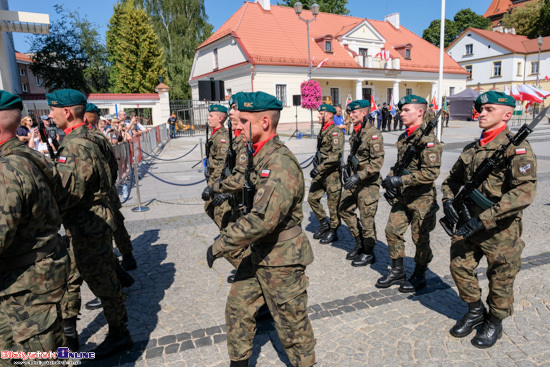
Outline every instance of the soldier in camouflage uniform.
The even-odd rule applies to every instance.
[[[482,207],[475,204],[468,208],[472,218],[466,222],[459,217],[453,206],[453,199],[462,186],[466,184],[483,161],[502,145],[508,143],[507,134],[511,133],[506,123],[511,119],[516,103],[513,98],[501,92],[490,91],[479,96],[474,106],[480,114],[479,126],[484,129],[480,139],[466,146],[442,186],[443,204],[446,217],[457,224],[458,232],[452,237],[450,270],[459,292],[460,297],[468,304],[468,313],[454,325],[450,332],[454,337],[464,337],[470,334],[477,325],[484,324],[472,340],[472,344],[479,348],[487,348],[493,346],[502,334],[502,319],[512,315],[514,298],[513,291],[514,280],[521,267],[521,255],[525,244],[520,237],[522,232],[522,211],[533,202],[536,194],[537,160],[529,142],[523,141],[519,146],[511,145],[506,152],[502,164],[496,167],[489,177],[478,189],[484,197],[492,202]],[[474,271],[484,255],[488,265],[486,273],[489,280],[489,292],[487,298],[489,310],[488,316],[481,298],[481,289]]]
[[[436,117],[436,113],[433,108],[434,106],[435,105],[431,104],[430,103],[429,108],[425,113],[423,118],[423,122],[427,122],[426,123],[430,121]]]
[[[346,167],[349,176],[344,183],[344,190],[339,210],[341,217],[347,225],[356,243],[354,249],[347,254],[346,259],[352,260],[352,266],[365,266],[375,262],[374,249],[376,241],[375,215],[377,211],[381,179],[380,174],[384,159],[384,150],[382,133],[369,122],[367,121],[362,129],[362,125],[369,112],[370,102],[366,100],[359,100],[348,103],[347,111],[354,126],[349,142],[351,147],[358,143],[357,151],[349,157]],[[354,212],[359,208],[360,222]]]
[[[252,352],[252,345],[256,329],[255,316],[262,305],[266,304],[274,320],[277,332],[293,366],[312,366],[315,362],[315,341],[307,310],[307,288],[309,282],[304,270],[313,260],[313,253],[307,237],[300,227],[303,217],[302,204],[305,194],[303,174],[300,166],[294,155],[281,142],[276,131],[282,105],[275,97],[261,92],[244,94],[237,102],[240,113],[240,127],[246,141],[250,139],[254,146],[253,171],[249,177],[255,185],[252,211],[226,227],[219,238],[207,251],[207,260],[210,266],[216,258],[240,248],[251,246],[251,254],[244,258],[238,269],[227,300],[226,315],[228,349],[232,367],[248,366],[248,360]]]
[[[58,236],[61,220],[57,203],[62,201],[62,192],[61,179],[52,162],[41,154],[22,144],[16,136],[16,131],[20,124],[23,105],[20,97],[7,92],[0,90],[0,206],[1,213],[0,218],[0,350],[4,351],[45,352],[54,351],[66,345],[63,331],[60,302],[65,291],[69,260],[66,249]]]
[[[109,325],[109,333],[105,340],[94,350],[97,359],[105,358],[131,347],[132,343],[126,324],[128,319],[120,282],[116,274],[116,264],[117,260],[112,248],[112,231],[116,226],[107,196],[113,185],[111,169],[105,156],[101,149],[102,141],[85,126],[84,118],[86,97],[76,90],[66,89],[48,93],[46,97],[51,108],[50,116],[59,128],[64,129],[66,136],[58,151],[57,166],[62,178],[62,184],[68,192],[68,198],[64,205],[62,216],[64,226],[70,239],[70,243],[78,271],[93,293],[102,300],[105,316]],[[66,332],[76,333],[76,318],[64,320]]]
[[[436,190],[434,182],[439,176],[440,171],[442,148],[434,134],[429,134],[421,139],[422,148],[417,154],[403,173],[394,172],[395,165],[382,184],[387,193],[394,197],[392,207],[385,231],[393,267],[386,275],[378,280],[376,284],[377,288],[387,288],[394,284],[401,284],[398,291],[405,292],[413,292],[426,286],[425,272],[433,257],[430,245],[430,232],[435,228],[436,220],[435,214],[439,208],[436,201]],[[422,131],[426,126],[423,117],[428,102],[423,98],[412,94],[399,100],[399,109],[407,131],[400,135],[396,144],[398,152],[398,162],[402,160],[407,149],[412,142]],[[412,275],[407,281],[403,261],[405,255],[404,234],[410,224],[412,239],[416,247],[416,253],[414,259],[416,265]]]
[[[222,221],[224,213],[224,208],[220,207],[223,201],[215,202],[219,205],[214,205],[213,200],[207,192],[210,193],[210,187],[221,178],[224,167],[228,145],[228,132],[224,125],[224,123],[227,118],[227,107],[215,104],[209,106],[208,125],[212,130],[211,135],[207,143],[207,186],[203,192],[202,198],[206,201],[204,208],[209,217],[214,220],[218,228],[222,228]]]
[[[340,224],[340,217],[338,211],[341,193],[341,160],[344,148],[344,135],[341,129],[334,124],[333,118],[336,113],[335,107],[327,104],[322,104],[319,108],[318,120],[322,127],[318,135],[317,150],[314,160],[314,166],[310,173],[312,180],[308,196],[308,201],[316,217],[320,222],[320,228],[313,236],[314,239],[320,239],[320,243],[327,244],[338,240],[337,234],[337,230]],[[320,201],[325,193],[327,194],[327,203],[329,211],[330,221],[329,223],[326,218],[326,213]]]

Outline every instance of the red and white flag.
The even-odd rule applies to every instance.
[[[388,51],[383,49],[374,56],[379,58],[384,61],[389,61],[390,59],[390,51]]]
[[[371,98],[370,103],[371,107],[370,108],[370,113],[372,113],[376,111],[377,109],[377,107],[375,103],[374,96],[375,95],[371,94]]]
[[[521,101],[523,100],[521,95],[520,94],[517,86],[514,86],[512,83],[511,88],[511,96],[516,100]]]
[[[519,86],[519,93],[524,101],[528,101],[532,102],[541,103],[543,98],[535,91],[534,91],[528,86],[524,84]]]
[[[433,106],[434,110],[438,110],[439,109],[437,103],[436,97],[434,96],[432,100],[431,104],[433,104]]]
[[[510,90],[509,90],[507,85],[505,83],[504,89],[504,93],[508,95],[510,95]]]
[[[547,74],[545,77],[546,82],[550,81],[549,80],[549,76]]]
[[[318,65],[316,69],[318,70],[319,69],[325,64],[328,59],[327,57],[326,59],[322,60]]]

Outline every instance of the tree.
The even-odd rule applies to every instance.
[[[538,36],[544,29],[538,27],[538,21],[541,14],[541,10],[543,2],[541,1],[537,1],[535,2],[528,3],[523,7],[516,7],[512,12],[504,14],[502,22],[504,27],[509,28],[515,28],[516,34],[524,35],[532,38]]]
[[[427,29],[423,30],[423,38],[438,47],[439,47],[440,43],[440,20],[438,19],[432,21]],[[446,19],[445,24],[444,47],[447,47],[459,34],[456,23],[452,20]]]
[[[163,52],[158,37],[154,31],[149,18],[143,9],[137,8],[133,0],[129,0],[122,3],[115,4],[114,13],[110,20],[106,36],[108,57],[112,65],[110,75],[111,91],[117,93],[152,93],[159,82],[159,76],[165,76],[167,72]]]
[[[320,12],[332,13],[336,14],[345,15],[349,14],[349,11],[346,7],[348,0],[301,0],[304,9],[308,9],[316,2],[320,7]],[[284,6],[288,6],[293,7],[295,3],[300,0],[283,0],[282,2],[278,2],[278,5]]]
[[[480,29],[491,29],[491,21],[488,19],[474,12],[469,8],[463,9],[457,12],[454,17],[454,21],[456,25],[458,33],[459,34],[469,27]]]
[[[532,32],[529,33],[530,38],[534,38],[540,35],[544,37],[546,36],[550,36],[550,0],[545,0],[541,7],[538,20],[537,19],[536,25]],[[538,31],[539,34],[537,34],[537,29]]]
[[[191,90],[188,82],[194,58],[196,48],[212,34],[213,26],[207,22],[208,18],[205,11],[204,0],[139,0],[142,6],[151,19],[155,31],[166,53],[166,65],[171,83],[170,96],[176,99],[191,99]]]

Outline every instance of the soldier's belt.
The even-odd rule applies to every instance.
[[[42,247],[31,251],[11,259],[4,261],[0,262],[0,268],[2,272],[9,272],[14,270],[32,265],[38,262],[53,252],[59,243],[58,237],[56,236],[45,245]]]
[[[469,196],[475,204],[481,208],[482,210],[486,210],[488,209],[495,204],[495,203],[482,194],[478,189],[474,189],[470,194]]]
[[[294,227],[282,231],[277,233],[273,233],[257,241],[260,243],[263,242],[271,242],[269,243],[277,242],[281,242],[289,240],[296,237],[301,234],[302,230],[301,226],[294,226]]]

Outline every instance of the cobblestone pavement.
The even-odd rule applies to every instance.
[[[310,279],[309,309],[317,342],[316,353],[319,366],[539,366],[550,365],[550,251],[545,236],[550,221],[548,217],[550,169],[550,123],[538,127],[530,139],[538,157],[539,184],[536,200],[525,212],[523,266],[515,284],[516,298],[514,315],[504,321],[504,335],[492,349],[480,350],[469,344],[472,336],[461,339],[453,338],[447,331],[467,310],[459,297],[449,272],[449,238],[439,225],[431,234],[434,259],[429,268],[427,288],[414,295],[398,293],[396,286],[382,291],[373,286],[390,264],[384,231],[390,207],[382,200],[377,214],[378,242],[375,250],[377,262],[370,267],[352,268],[344,255],[353,247],[353,241],[345,225],[339,228],[339,241],[331,245],[322,245],[311,237],[319,226],[308,205],[304,204],[305,221],[302,225],[311,240],[316,259],[306,271]],[[135,189],[123,209],[134,246],[139,269],[131,272],[136,279],[135,285],[126,290],[130,329],[134,342],[133,351],[106,361],[85,363],[91,366],[228,366],[224,314],[225,301],[230,287],[225,281],[232,268],[225,260],[218,260],[211,271],[206,265],[205,251],[217,234],[217,228],[204,213],[200,194],[205,184],[186,187],[169,186],[144,173],[140,186],[141,200],[151,210],[136,214],[130,210],[137,205]],[[272,324],[260,323],[256,336],[251,366],[290,366]],[[476,123],[452,121],[450,127],[444,130],[444,149],[442,173],[437,182],[439,187],[465,144],[481,134]],[[200,151],[197,147],[190,155],[173,162],[151,161],[147,168],[156,175],[173,183],[186,184],[201,180],[200,166],[190,168],[200,160]],[[83,309],[79,328],[82,350],[90,350],[105,338],[107,328],[101,310],[91,311]],[[162,159],[177,158],[198,144],[199,137],[184,137],[170,141],[160,155]],[[290,140],[282,136],[301,162],[313,155],[316,141],[312,139]],[[396,159],[395,143],[398,133],[384,133],[386,148],[385,176]],[[405,263],[409,276],[413,269],[413,246],[408,232]],[[484,274],[486,263],[481,262],[478,275],[487,295],[487,280]],[[84,303],[93,297],[87,288],[83,292]],[[308,167],[305,171],[306,185],[310,183]]]

